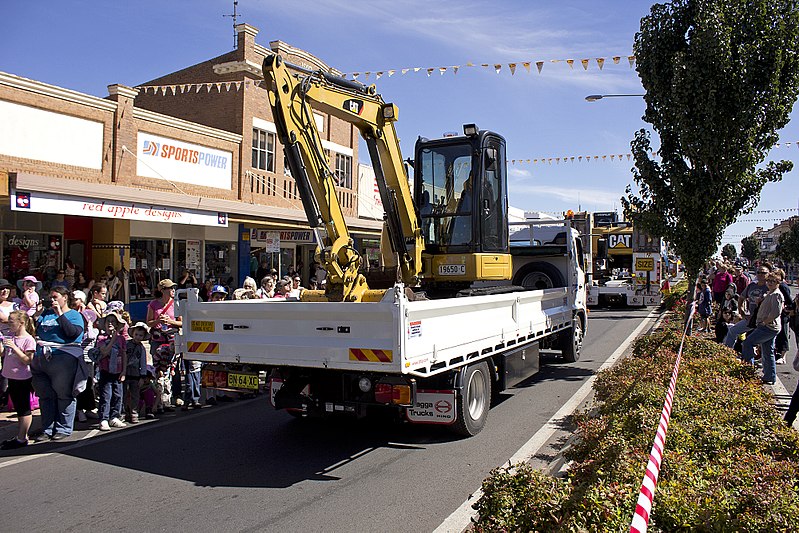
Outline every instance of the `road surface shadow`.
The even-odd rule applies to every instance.
[[[186,417],[172,423],[159,426],[157,421],[128,434],[123,430],[112,432],[113,438],[94,437],[84,445],[74,447],[74,442],[39,444],[20,451],[19,455],[51,452],[161,476],[185,480],[204,487],[249,487],[284,488],[306,480],[336,481],[336,469],[381,449],[397,450],[404,454],[411,454],[428,446],[462,439],[441,427],[394,423],[381,419],[296,419],[285,413],[272,410],[265,397],[224,409]]]

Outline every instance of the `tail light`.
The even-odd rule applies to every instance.
[[[391,403],[399,405],[410,405],[412,395],[411,386],[399,384],[379,383],[374,387],[375,401],[378,403],[383,403],[387,404]]]

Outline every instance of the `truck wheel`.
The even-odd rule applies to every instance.
[[[452,428],[455,433],[466,436],[474,436],[482,430],[486,422],[491,401],[491,375],[487,363],[484,361],[478,364],[467,367],[463,374],[463,385],[461,397],[458,403],[457,419]]]
[[[565,361],[571,363],[575,362],[579,359],[583,341],[584,333],[582,325],[582,319],[576,315],[573,319],[571,328],[565,331],[562,338],[562,356]]]
[[[562,287],[566,284],[559,270],[550,264],[542,262],[533,262],[522,267],[514,277],[513,284],[521,286],[528,290],[537,290]]]

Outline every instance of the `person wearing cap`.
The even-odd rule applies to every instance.
[[[55,287],[60,286],[69,289],[71,284],[65,279],[66,272],[62,269],[56,273],[56,279],[51,282],[50,287]]]
[[[31,366],[32,382],[40,401],[42,432],[34,439],[39,442],[50,439],[59,440],[67,437],[72,434],[76,407],[76,400],[73,392],[79,361],[83,356],[82,342],[84,333],[84,320],[80,313],[70,307],[74,299],[71,293],[62,287],[54,287],[49,294],[52,300],[52,307],[43,310],[36,320],[36,333],[39,339]]]
[[[29,275],[31,276],[26,276],[17,282],[20,292],[20,309],[28,313],[28,315],[32,317],[36,312],[40,299],[38,293],[42,287],[42,282],[38,281],[35,276]]]
[[[99,403],[100,431],[109,431],[111,427],[121,428],[126,426],[122,418],[123,385],[126,377],[125,373],[127,365],[126,339],[123,333],[123,326],[125,322],[119,312],[111,310],[98,320],[98,325],[102,333],[98,338],[96,344],[100,354],[98,362],[99,374],[98,386],[100,394]]]
[[[11,334],[8,324],[8,315],[20,306],[11,300],[10,296],[13,285],[5,279],[0,279],[0,333],[4,336],[10,336]]]
[[[285,279],[281,279],[277,281],[275,293],[273,297],[275,299],[286,299],[291,289],[291,282]]]
[[[228,293],[227,288],[222,285],[217,284],[212,287],[210,297],[210,302],[223,301],[227,299]]]
[[[182,320],[174,315],[174,298],[177,284],[167,277],[159,282],[157,288],[161,296],[149,302],[145,321],[150,330],[150,348],[153,361],[157,358],[164,359],[156,353],[162,345],[168,345],[170,338],[174,336],[174,331],[182,326]],[[160,369],[159,372],[164,374],[157,376],[159,383],[163,388],[161,396],[162,408],[166,410],[171,410],[172,390],[180,391],[181,387],[180,372],[180,365],[171,357],[165,374]]]
[[[147,373],[146,351],[143,342],[149,339],[149,327],[143,322],[138,322],[128,329],[130,337],[126,343],[127,363],[125,371],[124,392],[124,402],[127,420],[135,425],[139,420],[140,387],[143,379]]]

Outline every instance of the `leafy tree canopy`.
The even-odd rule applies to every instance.
[[[693,276],[717,248],[725,228],[757,205],[763,185],[777,181],[793,167],[791,161],[771,162],[763,168],[757,168],[778,138],[776,131],[786,125],[799,87],[799,13],[796,0],[676,0],[652,7],[635,38],[634,51],[647,105],[643,118],[660,135],[659,162],[651,158],[650,134],[644,130],[637,132],[631,144],[635,158],[634,178],[639,190],[635,195],[629,186],[622,200],[626,216],[652,234],[661,236],[673,244]]]
[[[726,244],[722,249],[721,255],[728,260],[734,260],[737,256],[737,252],[735,246],[732,244]]]
[[[759,247],[757,239],[751,236],[742,239],[741,243],[742,247],[741,255],[750,261],[756,260],[759,256]]]
[[[794,222],[791,227],[790,231],[780,235],[778,250],[781,258],[786,261],[789,262],[799,261],[799,223]]]

